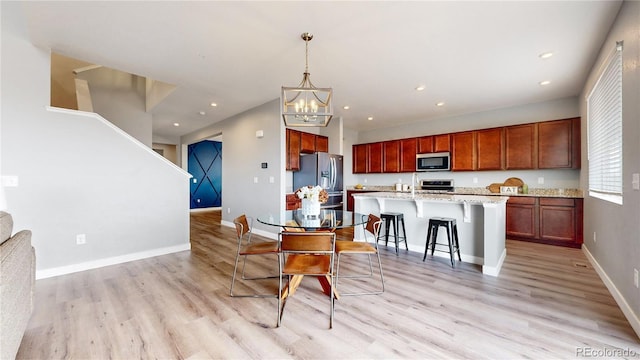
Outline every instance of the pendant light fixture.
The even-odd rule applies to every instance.
[[[305,42],[305,70],[302,81],[297,87],[282,87],[281,98],[281,112],[286,126],[301,127],[322,127],[327,126],[333,116],[332,97],[332,88],[318,88],[314,86],[310,79],[310,74],[308,68],[308,43],[313,38],[312,34],[305,32],[300,36]]]

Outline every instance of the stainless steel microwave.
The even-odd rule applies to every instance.
[[[437,153],[432,153],[418,154],[416,157],[416,171],[450,171],[450,152],[439,152]]]

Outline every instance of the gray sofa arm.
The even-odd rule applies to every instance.
[[[34,250],[31,244],[31,231],[24,230],[17,233],[0,245],[0,359],[13,359],[16,355],[33,310],[33,300],[35,280],[35,259]]]

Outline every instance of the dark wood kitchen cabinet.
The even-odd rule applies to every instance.
[[[300,152],[303,153],[315,153],[316,149],[316,135],[314,134],[304,132],[300,132],[301,139],[300,144]]]
[[[392,173],[399,172],[400,168],[400,140],[384,141],[383,144],[383,173]]]
[[[300,169],[300,154],[303,153],[328,152],[328,137],[299,131],[287,128],[286,131],[286,170],[297,171]]]
[[[533,239],[538,237],[538,221],[537,198],[533,197],[510,197],[506,206],[506,234],[508,238],[522,238]]]
[[[505,169],[509,170],[526,169],[533,169],[537,168],[537,124],[528,124],[511,126],[505,127]]]
[[[400,140],[400,172],[416,172],[416,162],[417,146],[418,138],[409,138]]]
[[[442,134],[438,135],[434,135],[433,138],[433,152],[447,152],[451,151],[451,135],[449,134]]]
[[[582,199],[546,198],[539,198],[540,239],[552,243],[561,245],[566,243],[568,246],[579,247],[583,240],[582,227],[583,212],[582,207],[583,203]]]
[[[569,119],[550,121],[538,123],[538,168],[543,169],[568,168],[580,168],[580,118]]]
[[[578,248],[583,244],[583,199],[570,198],[509,197],[506,208],[506,232],[507,238],[521,240]]]
[[[434,152],[434,136],[424,136],[417,138],[417,153],[423,154],[424,153],[430,153]]]
[[[293,194],[286,194],[286,210],[294,210],[300,208],[301,204],[301,201],[295,193],[291,193]]]
[[[504,167],[504,128],[493,128],[491,129],[480,130],[476,131],[476,140],[477,162],[476,170],[502,170]]]
[[[358,144],[352,146],[352,159],[353,157],[352,166],[352,171],[354,174],[363,173],[367,173],[368,153],[368,144]]]
[[[300,168],[300,152],[301,132],[289,129],[286,129],[286,170],[294,171],[298,171]]]
[[[318,152],[329,152],[329,140],[327,136],[317,135],[315,137],[315,151]]]
[[[462,132],[451,134],[451,170],[456,171],[465,171],[476,170],[477,159],[476,158],[476,131],[470,131],[466,132]]]
[[[414,145],[417,153],[451,152],[451,170],[458,171],[491,170],[508,170],[580,168],[580,117],[503,127],[468,131],[449,134],[432,135],[374,143],[354,145],[353,162],[354,173],[407,172],[415,171],[412,157]],[[360,146],[370,146],[366,156],[356,153]],[[398,156],[396,160],[395,142],[399,142]],[[388,148],[385,156],[384,145]]]
[[[381,173],[383,168],[382,164],[383,164],[383,142],[373,143],[367,144],[367,173]]]

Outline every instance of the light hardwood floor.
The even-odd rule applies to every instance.
[[[230,298],[229,289],[235,251],[234,231],[219,224],[220,212],[198,212],[191,215],[191,251],[168,255],[37,281],[35,309],[18,354],[18,359],[72,359],[289,358],[467,358],[471,359],[572,358],[591,351],[613,351],[621,349],[633,352],[631,358],[640,357],[639,340],[613,299],[580,250],[513,241],[507,241],[508,255],[499,278],[484,276],[477,265],[463,264],[452,270],[447,258],[429,258],[422,263],[422,254],[402,252],[397,256],[392,248],[381,250],[387,288],[383,295],[344,297],[336,302],[334,329],[328,330],[329,302],[314,279],[305,279],[298,291],[287,303],[281,328],[276,328],[276,300],[268,298]],[[277,280],[252,281],[251,287],[237,286],[238,290],[277,290]],[[273,258],[264,258],[253,265],[264,270],[275,269]],[[345,286],[365,287],[364,283],[344,282]],[[353,260],[351,270],[361,263]]]

